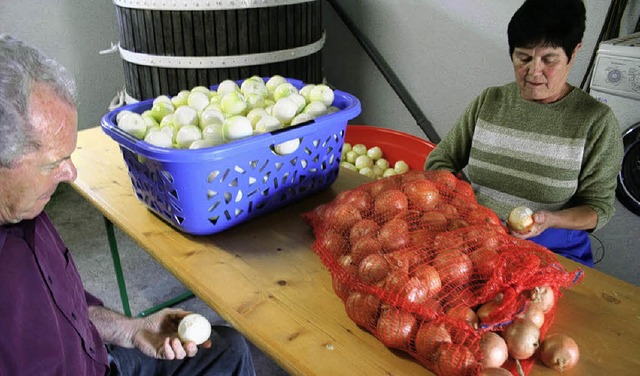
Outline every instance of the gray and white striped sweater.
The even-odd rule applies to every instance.
[[[514,206],[525,205],[535,210],[545,209],[554,210],[580,205],[586,205],[594,209],[598,216],[597,229],[605,225],[613,215],[616,180],[622,157],[622,141],[615,116],[608,106],[599,102],[578,88],[572,88],[571,92],[559,101],[549,104],[542,104],[522,99],[516,84],[512,82],[503,86],[488,88],[470,104],[458,120],[454,127],[429,155],[426,169],[447,169],[458,173],[464,168],[473,185],[479,203],[492,209],[504,220]]]

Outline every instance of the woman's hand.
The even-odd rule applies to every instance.
[[[182,359],[195,356],[198,350],[198,346],[193,342],[188,342],[182,343],[178,337],[178,326],[181,319],[191,312],[178,309],[164,309],[140,320],[132,337],[133,346],[147,355],[155,358],[171,360],[176,359]],[[208,340],[200,346],[207,348],[211,346],[211,341]]]
[[[541,234],[545,230],[550,227],[550,223],[549,218],[553,218],[553,213],[545,210],[540,210],[542,211],[535,212],[532,216],[534,222],[529,231],[524,233],[509,229],[511,235],[518,238],[523,239],[527,239]]]
[[[534,225],[528,232],[520,233],[510,229],[510,234],[517,238],[526,239],[539,235],[548,228],[562,228],[576,230],[591,230],[596,227],[598,219],[596,212],[591,208],[584,205],[574,207],[557,211],[551,211],[541,210],[533,214]]]

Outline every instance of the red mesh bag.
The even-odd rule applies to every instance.
[[[580,269],[569,273],[549,250],[534,243],[510,236],[494,212],[478,204],[471,186],[447,171],[411,171],[405,174],[374,181],[341,193],[332,201],[304,214],[303,218],[315,235],[314,250],[331,273],[334,290],[345,305],[346,313],[354,322],[372,333],[386,346],[401,350],[411,355],[427,368],[440,375],[475,375],[480,373],[484,356],[480,348],[480,340],[483,334],[490,331],[500,333],[531,305],[532,297],[541,287],[553,293],[553,302],[544,316],[544,323],[540,329],[542,339],[553,321],[556,303],[561,293],[560,289],[570,287],[583,277]],[[520,360],[522,371],[528,374],[535,361],[531,358]],[[510,358],[502,367],[516,374],[516,363]]]

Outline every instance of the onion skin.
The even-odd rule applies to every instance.
[[[509,354],[512,358],[521,360],[531,357],[539,346],[540,330],[534,323],[527,319],[520,318],[516,318],[512,323],[507,326],[502,335],[506,342]]]
[[[522,318],[528,319],[534,323],[540,329],[544,323],[545,319],[545,314],[541,306],[537,304],[530,304],[524,313],[518,316]]]
[[[531,302],[540,306],[544,313],[548,313],[554,306],[555,302],[555,295],[553,290],[548,286],[542,286],[536,287],[531,291]]]
[[[508,358],[508,349],[505,340],[497,334],[493,332],[487,332],[481,337],[480,344],[480,349],[483,355],[483,357],[480,363],[484,368],[496,368],[502,366]]]
[[[561,373],[567,370],[574,368],[579,359],[579,349],[575,341],[571,338],[563,334],[550,334],[543,342],[541,347],[540,356],[543,363],[547,366]]]
[[[466,346],[445,342],[440,344],[436,351],[435,360],[436,358],[436,369],[439,376],[464,376],[477,374],[476,368],[477,363],[471,351]]]
[[[422,325],[417,331],[415,341],[415,347],[417,355],[423,360],[433,366],[434,358],[438,346],[442,343],[452,343],[451,335],[444,324],[434,322],[430,322]]]

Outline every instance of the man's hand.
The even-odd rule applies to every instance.
[[[141,324],[133,336],[133,346],[137,348],[147,355],[155,358],[171,360],[176,359],[183,359],[186,357],[192,357],[198,352],[198,346],[193,342],[186,342],[183,344],[178,337],[178,326],[181,319],[190,313],[186,311],[178,309],[164,309],[149,316],[142,319]],[[209,340],[202,345],[207,348],[211,346],[211,341]]]
[[[104,342],[128,348],[136,348],[148,356],[160,359],[172,360],[195,356],[199,347],[193,342],[182,343],[178,337],[178,326],[181,319],[190,313],[180,309],[165,309],[143,318],[130,318],[101,306],[90,306],[89,311],[91,320],[98,330]],[[208,349],[211,345],[211,341],[207,341],[200,345]]]

